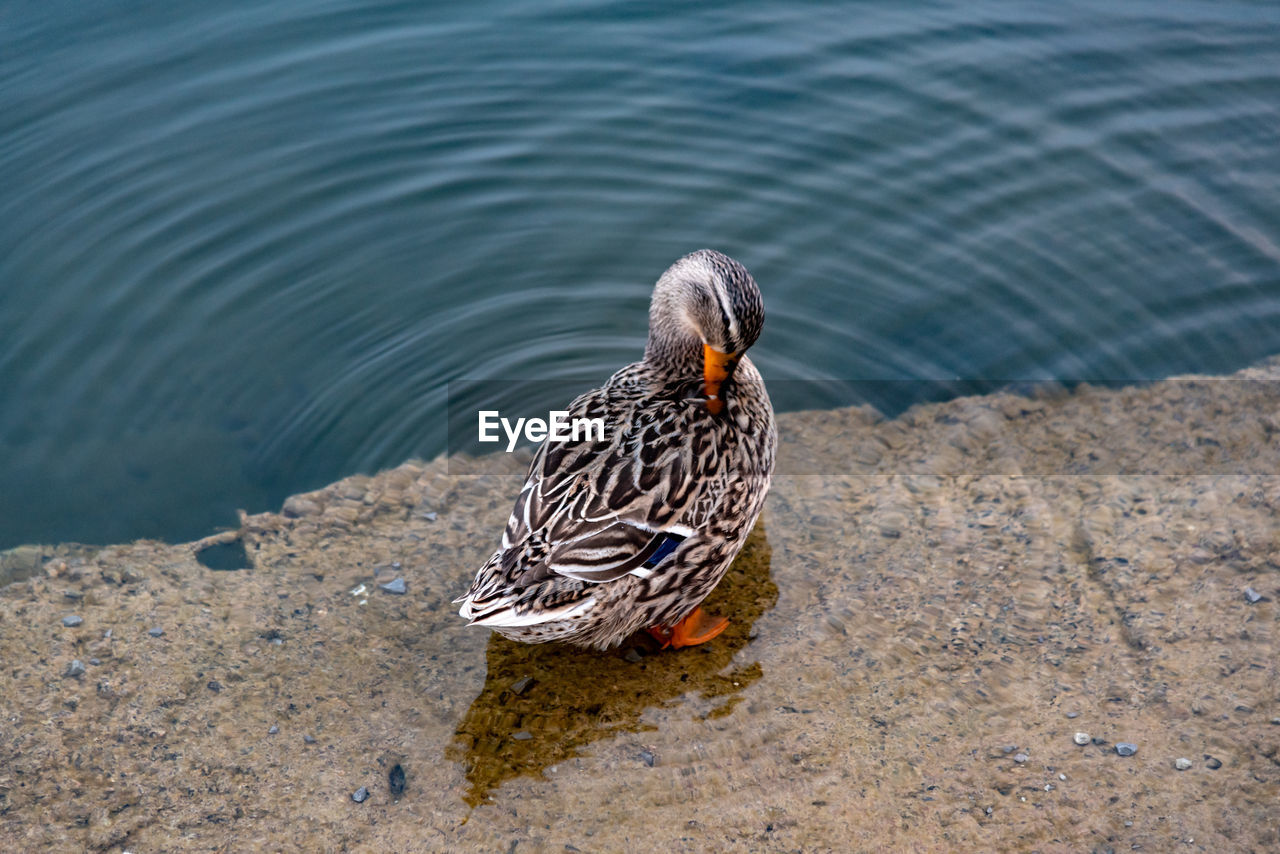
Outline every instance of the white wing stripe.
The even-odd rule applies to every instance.
[[[519,615],[512,608],[507,607],[490,614],[472,619],[470,625],[477,625],[495,627],[509,627],[528,626],[570,619],[581,615],[594,606],[596,598],[590,597],[581,602],[555,609],[539,611],[535,610]]]

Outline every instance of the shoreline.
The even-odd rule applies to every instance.
[[[672,655],[630,644],[607,654],[509,643],[463,624],[449,604],[496,543],[524,457],[510,454],[503,473],[469,474],[476,462],[441,458],[351,478],[286,500],[280,512],[243,515],[239,530],[190,544],[28,547],[19,556],[33,574],[0,590],[0,838],[23,847],[81,847],[100,851],[232,848],[445,850],[542,849],[618,850],[643,844],[690,850],[1065,849],[1137,845],[1161,851],[1190,839],[1212,850],[1280,845],[1280,711],[1274,691],[1280,668],[1280,358],[1222,378],[1184,377],[1122,388],[1084,386],[1033,399],[1006,393],[918,405],[890,420],[867,408],[780,414],[780,474],[749,548],[707,604],[734,619],[718,642]],[[235,540],[245,546],[249,568],[207,570],[196,553]],[[387,776],[399,765],[407,782],[394,797]],[[404,595],[380,587],[400,577]]]

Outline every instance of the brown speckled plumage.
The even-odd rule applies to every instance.
[[[557,640],[601,648],[614,646],[642,627],[676,625],[711,592],[741,548],[764,503],[774,463],[776,438],[772,408],[759,371],[743,356],[719,393],[724,408],[717,414],[708,406],[703,377],[704,344],[721,353],[742,353],[756,341],[764,320],[763,304],[756,283],[740,264],[719,252],[701,249],[675,262],[656,283],[645,358],[616,372],[604,386],[580,396],[568,406],[569,418],[604,418],[605,441],[544,442],[536,455],[505,530],[501,546],[483,566],[461,601],[461,616],[527,643]]]

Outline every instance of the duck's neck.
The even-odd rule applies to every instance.
[[[701,339],[690,330],[687,318],[671,302],[658,298],[651,307],[649,333],[645,351],[645,361],[654,367],[671,380],[683,380],[700,378],[703,373],[703,345]]]
[[[657,337],[651,332],[645,349],[645,361],[659,370],[664,375],[672,380],[696,379],[703,375],[703,346],[700,340],[690,337]]]

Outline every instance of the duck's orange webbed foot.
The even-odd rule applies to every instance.
[[[646,629],[665,649],[668,645],[674,649],[701,644],[712,640],[727,628],[729,620],[723,617],[713,617],[707,614],[699,606],[673,627],[657,626]]]

